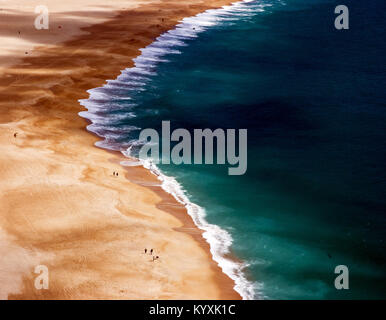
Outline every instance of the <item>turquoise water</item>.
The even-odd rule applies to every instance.
[[[242,261],[243,278],[238,288],[248,298],[289,299],[338,299],[385,298],[385,237],[386,135],[385,88],[386,82],[383,1],[344,1],[350,10],[350,30],[338,31],[334,28],[334,9],[338,2],[325,0],[292,0],[284,1],[267,0],[249,2],[201,17],[200,23],[188,20],[180,31],[164,36],[161,42],[148,49],[137,63],[137,68],[125,70],[119,78],[103,88],[94,90],[85,105],[90,111],[81,114],[94,122],[88,129],[106,139],[98,145],[110,149],[138,151],[137,141],[140,129],[153,128],[161,132],[161,120],[170,120],[172,129],[219,128],[248,129],[248,171],[243,176],[228,176],[226,165],[158,165],[163,173],[174,178],[181,185],[190,201],[205,210],[209,241],[222,243],[222,250],[226,247]],[[335,290],[335,265],[348,265],[350,273],[350,290]],[[227,268],[226,261],[220,261],[220,265]]]

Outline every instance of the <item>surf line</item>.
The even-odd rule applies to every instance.
[[[216,25],[218,21],[224,20],[235,19],[239,16],[244,16],[243,10],[249,14],[248,4],[255,0],[244,0],[216,9],[210,9],[195,16],[185,18],[174,28],[162,34],[150,45],[140,50],[142,54],[133,60],[136,66],[122,70],[121,75],[114,80],[107,80],[107,84],[101,87],[88,90],[90,97],[79,101],[87,110],[79,113],[80,116],[88,119],[92,122],[86,129],[105,139],[94,144],[99,147],[114,150],[119,150],[128,158],[133,159],[130,145],[127,150],[123,150],[120,142],[114,142],[114,135],[110,135],[105,129],[108,124],[114,110],[121,110],[122,106],[110,101],[121,100],[130,101],[130,108],[135,108],[136,105],[128,91],[123,98],[113,87],[124,84],[128,82],[134,91],[145,86],[151,76],[155,75],[154,69],[157,64],[165,61],[163,56],[170,54],[177,54],[182,53],[175,47],[184,46],[190,40],[196,37],[208,27]],[[250,281],[245,277],[244,268],[248,267],[248,263],[235,261],[228,258],[233,239],[229,232],[219,226],[207,222],[205,209],[191,202],[186,195],[184,188],[172,177],[164,175],[154,162],[150,159],[144,160],[138,159],[139,164],[147,169],[161,181],[161,187],[179,202],[186,207],[188,213],[192,218],[196,226],[203,231],[203,237],[208,242],[213,259],[227,276],[233,280],[235,284],[234,289],[245,299],[254,299],[260,295],[256,290],[261,286],[257,283]],[[125,165],[124,160],[120,164]],[[100,115],[103,114],[103,120]]]
[[[213,260],[217,263],[224,273],[232,279],[235,283],[234,290],[240,294],[243,299],[249,300],[258,297],[262,297],[257,290],[262,287],[260,284],[249,280],[245,277],[244,269],[248,267],[248,263],[236,261],[227,257],[229,254],[233,239],[229,232],[217,225],[208,223],[206,219],[206,214],[205,209],[190,201],[183,187],[178,183],[174,177],[166,176],[157,166],[155,162],[150,159],[143,160],[139,159],[142,165],[158,178],[161,182],[162,189],[170,194],[187,209],[188,214],[191,216],[196,226],[203,231],[203,236],[209,245]],[[218,9],[211,9],[192,17],[185,18],[173,29],[162,34],[154,43],[143,49],[141,49],[142,55],[135,59],[136,65],[133,69],[128,69],[123,72],[122,79],[130,79],[128,76],[131,70],[135,72],[138,68],[142,68],[148,71],[141,65],[142,61],[141,57],[146,60],[147,56],[153,59],[163,55],[158,48],[165,48],[162,44],[164,42],[167,48],[165,54],[171,54],[180,53],[175,48],[182,45],[185,40],[189,40],[197,36],[197,34],[216,24],[218,16],[220,20],[225,16],[227,20],[235,14],[236,19],[245,4],[247,12],[248,10],[247,4],[255,0],[245,0],[236,2]],[[130,148],[126,151],[121,152],[128,157],[132,158]],[[168,46],[172,44],[172,49]]]

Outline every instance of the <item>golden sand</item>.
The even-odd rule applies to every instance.
[[[233,290],[234,282],[225,275],[212,259],[209,248],[184,208],[158,186],[146,188],[146,182],[158,183],[156,177],[141,167],[122,168],[119,163],[124,156],[93,147],[98,138],[85,130],[87,122],[77,115],[82,109],[77,100],[89,97],[85,90],[103,85],[106,79],[115,79],[122,69],[132,65],[132,59],[139,54],[139,49],[151,43],[158,35],[174,26],[181,18],[230,3],[224,0],[126,1],[87,0],[45,1],[51,13],[49,30],[37,30],[33,29],[34,8],[40,1],[20,0],[15,5],[13,1],[0,2],[0,180],[0,299],[240,299],[239,295]],[[45,264],[49,270],[49,290],[37,290],[34,286],[34,267]],[[153,248],[160,258],[153,262],[151,256],[143,252],[144,248]],[[119,172],[119,177],[113,176],[114,171]]]

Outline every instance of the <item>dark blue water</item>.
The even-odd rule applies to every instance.
[[[349,299],[386,297],[385,263],[386,191],[386,116],[385,93],[386,81],[384,1],[344,1],[350,11],[350,29],[337,31],[334,27],[334,8],[341,2],[324,0],[290,0],[284,1],[266,0],[248,2],[242,11],[236,11],[190,40],[185,40],[186,46],[177,48],[181,53],[165,55],[168,62],[158,63],[141,87],[144,91],[119,89],[120,95],[125,94],[133,99],[126,101],[110,99],[110,105],[121,106],[94,113],[108,120],[94,123],[99,134],[108,138],[111,145],[127,146],[138,138],[139,131],[134,128],[154,128],[161,131],[161,120],[170,120],[173,128],[248,129],[248,170],[244,176],[229,176],[225,165],[159,165],[165,174],[175,177],[185,189],[190,200],[204,208],[208,222],[220,226],[233,237],[232,252],[249,266],[244,271],[249,280],[255,283],[255,298],[286,299]],[[349,269],[349,290],[336,290],[334,286],[336,265],[346,265]],[[141,75],[137,80],[132,75],[121,80],[136,86],[131,81],[142,81]]]

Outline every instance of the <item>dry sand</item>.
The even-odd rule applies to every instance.
[[[35,30],[33,23],[35,18],[34,7],[43,3],[34,0],[0,1],[0,250],[0,299],[237,299],[241,297],[233,290],[234,282],[225,275],[211,258],[208,245],[182,206],[159,187],[145,187],[146,182],[157,182],[156,178],[142,167],[125,169],[119,165],[122,156],[93,147],[98,138],[85,131],[86,121],[76,114],[82,109],[77,100],[88,97],[86,90],[103,84],[106,79],[114,79],[123,68],[130,66],[139,49],[152,42],[157,35],[173,27],[182,17],[194,15],[209,8],[215,8],[230,2],[223,0],[128,1],[86,0],[44,0],[50,13],[50,30]],[[34,267],[41,264],[49,268],[49,290],[37,290],[34,286]],[[153,248],[160,259],[152,263],[151,256],[143,253],[144,248]],[[120,172],[119,177],[113,177],[113,171]]]

